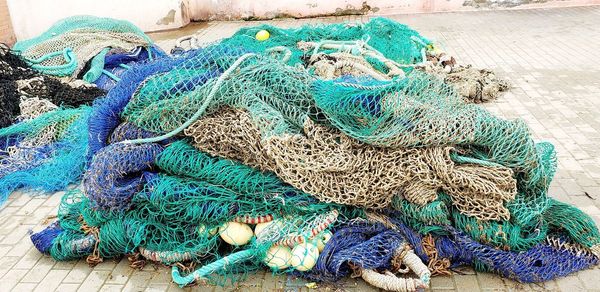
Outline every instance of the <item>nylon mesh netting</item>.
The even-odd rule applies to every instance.
[[[73,16],[59,21],[42,34],[37,37],[27,40],[17,42],[13,48],[35,69],[47,74],[59,76],[77,76],[89,60],[92,64],[83,77],[87,82],[93,82],[101,76],[104,65],[104,59],[111,48],[132,51],[138,47],[149,47],[152,42],[139,28],[127,21],[108,18],[104,18],[87,16]]]
[[[138,268],[149,260],[171,265],[174,282],[183,286],[203,280],[224,284],[262,266],[276,273],[292,273],[320,281],[334,281],[353,272],[379,288],[410,291],[428,287],[430,274],[445,273],[452,267],[465,264],[525,282],[546,281],[598,263],[600,235],[590,216],[573,207],[549,198],[547,192],[557,167],[555,149],[549,142],[536,143],[524,121],[498,118],[478,105],[466,102],[451,83],[418,67],[435,50],[431,43],[407,27],[379,17],[364,25],[338,25],[284,29],[267,26],[242,29],[232,37],[199,49],[132,65],[103,99],[96,100],[87,120],[87,168],[83,177],[83,189],[65,194],[58,212],[58,222],[31,237],[37,248],[61,260],[85,257],[92,264],[127,253]],[[271,31],[271,38],[260,43],[253,35],[262,28]],[[406,266],[417,275],[409,280],[394,275]]]
[[[82,105],[88,105],[96,98],[105,94],[105,92],[94,87],[84,85],[80,83],[64,83],[49,76],[46,76],[34,70],[16,54],[12,51],[1,45],[0,50],[0,102],[2,106],[0,108],[0,127],[6,127],[21,120],[33,118],[43,113],[54,109],[58,106],[63,106],[74,107]]]

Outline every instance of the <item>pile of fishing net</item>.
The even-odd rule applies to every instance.
[[[41,114],[55,109],[59,106],[76,107],[83,105],[89,105],[96,98],[105,95],[105,91],[99,89],[94,86],[87,86],[81,82],[63,82],[55,78],[40,73],[33,69],[18,56],[8,48],[0,45],[0,127],[4,128],[17,122],[35,118]]]
[[[136,26],[127,21],[85,15],[69,17],[59,21],[52,26],[45,32],[37,37],[27,40],[17,42],[13,48],[34,69],[45,74],[62,77],[78,78],[90,83],[96,83],[100,88],[108,89],[114,85],[121,73],[129,68],[133,63],[164,56],[162,50],[154,46],[150,38]]]
[[[95,101],[92,108],[80,108],[84,129],[63,130],[56,121],[49,128],[50,114],[66,113],[59,109],[32,120],[30,129],[10,131],[15,143],[49,135],[54,142],[84,134],[79,144],[87,149],[76,153],[86,162],[82,188],[64,194],[55,223],[30,237],[37,249],[60,261],[85,257],[90,264],[127,254],[137,268],[149,260],[172,266],[173,281],[183,286],[202,281],[227,285],[251,271],[267,267],[275,273],[290,273],[313,280],[331,282],[349,275],[360,276],[373,285],[387,290],[410,291],[428,287],[431,275],[447,273],[451,267],[466,265],[524,282],[545,281],[596,265],[600,256],[600,233],[591,218],[576,208],[548,197],[548,189],[556,169],[556,153],[550,142],[535,143],[524,121],[498,118],[480,106],[466,102],[453,86],[436,76],[413,68],[430,49],[426,40],[410,28],[384,19],[375,19],[363,26],[334,25],[300,29],[302,43],[289,31],[267,26],[273,36],[264,42],[253,38],[256,28],[244,29],[220,43],[131,66],[105,97]],[[53,161],[65,161],[68,154],[58,155]],[[32,131],[36,125],[54,132]],[[55,172],[62,166],[50,163]],[[413,272],[412,277],[396,276]]]
[[[51,76],[45,75],[33,69],[20,58],[7,48],[1,47],[0,53],[0,205],[4,202],[12,191],[21,187],[50,192],[61,190],[70,184],[78,181],[85,170],[88,134],[87,125],[91,104],[94,99],[107,94],[104,90],[77,81],[66,82]]]
[[[77,16],[60,21],[39,37],[17,43],[12,50],[5,46],[0,47],[0,204],[4,202],[10,193],[17,188],[24,187],[47,192],[62,190],[68,185],[80,180],[90,157],[86,154],[88,147],[88,120],[92,103],[96,99],[106,95],[106,91],[115,85],[120,75],[134,64],[166,56],[161,50],[151,45],[150,39],[131,23],[114,19]],[[75,79],[82,76],[86,80]]]
[[[288,48],[291,53],[286,64],[291,65],[301,64],[311,68],[315,74],[325,79],[332,79],[351,72],[355,74],[368,74],[377,79],[388,79],[410,73],[414,69],[436,75],[448,84],[455,86],[458,92],[467,102],[480,103],[493,100],[509,88],[509,82],[496,76],[492,71],[485,69],[476,69],[469,65],[461,65],[454,58],[443,51],[440,47],[407,26],[385,18],[373,18],[368,23],[362,24],[342,23],[344,24],[308,25],[297,28],[281,28],[266,24],[253,27],[242,28],[232,36],[220,42],[235,47],[242,47],[253,52],[263,52],[269,48],[280,46]],[[255,35],[261,31],[268,31],[269,38],[260,42],[255,42]],[[195,48],[202,42],[190,36],[190,47]],[[180,52],[183,46],[179,39],[175,50]]]
[[[133,64],[167,56],[162,50],[152,45],[151,40],[138,28],[126,21],[88,16],[74,16],[58,22],[41,35],[33,39],[17,42],[12,50],[2,44],[0,50],[0,127],[6,127],[16,122],[36,117],[41,114],[60,107],[77,107],[81,105],[91,105],[92,101],[98,97],[105,95],[105,91],[113,87],[119,79],[119,76]]]

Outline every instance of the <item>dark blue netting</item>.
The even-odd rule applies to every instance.
[[[59,225],[58,220],[47,227],[43,230],[37,233],[31,233],[30,238],[36,249],[43,253],[49,253],[49,251],[52,246],[53,240],[64,231]]]
[[[546,242],[537,245],[527,251],[519,252],[501,250],[478,243],[463,233],[451,227],[447,227],[449,236],[434,236],[438,259],[446,258],[450,260],[452,267],[464,265],[472,265],[479,271],[493,272],[514,280],[529,283],[546,281],[597,265],[599,261],[594,255],[589,252],[572,248],[557,247]],[[393,256],[396,250],[403,242],[407,242],[413,247],[416,254],[426,263],[430,261],[423,246],[423,236],[402,223],[392,220],[397,230],[390,229],[379,223],[369,223],[362,221],[346,224],[338,228],[319,256],[317,264],[310,272],[297,274],[310,280],[327,282],[336,281],[352,273],[352,269],[349,264],[367,269],[390,270]],[[568,242],[567,236],[558,236],[562,242]],[[568,244],[564,246],[573,246]]]
[[[54,259],[61,260],[66,260],[77,259],[90,254],[93,250],[96,242],[94,235],[87,235],[80,231],[66,230],[62,229],[58,221],[56,221],[43,230],[37,233],[33,233],[29,236],[34,245],[41,253],[50,254]]]
[[[105,98],[95,100],[89,123],[89,156],[93,155],[102,148],[108,145],[108,139],[113,131],[121,122],[120,115],[130,99],[143,81],[147,78],[153,75],[170,71],[183,63],[189,58],[203,53],[202,49],[190,51],[183,54],[176,58],[164,57],[166,58],[156,59],[147,63],[140,63],[133,66],[129,70],[125,71],[121,77],[121,81],[116,84],[108,93]]]
[[[454,267],[465,264],[472,265],[478,270],[494,272],[508,278],[527,283],[546,281],[597,265],[600,261],[594,255],[588,252],[578,252],[552,246],[545,242],[538,244],[526,251],[518,252],[501,250],[479,243],[455,228],[447,226],[449,236],[435,236],[435,242],[438,258],[448,258]],[[425,263],[429,261],[422,244],[423,240],[422,236],[407,226],[397,222],[396,224],[413,247],[416,253]]]
[[[158,136],[157,134],[150,132],[140,128],[134,124],[127,122],[123,122],[113,131],[110,137],[109,141],[111,144],[128,140],[154,137]]]
[[[146,181],[146,177],[143,173],[151,169],[157,155],[162,152],[163,146],[156,144],[143,144],[139,145],[118,143],[112,144],[100,150],[94,157],[87,172],[84,177],[83,184],[86,195],[95,206],[103,210],[121,212],[128,209],[132,197],[137,193],[141,191]]]
[[[336,281],[352,273],[349,263],[364,269],[391,269],[391,260],[395,252],[405,241],[399,232],[387,228],[381,224],[372,224],[364,222],[359,222],[343,226],[336,231],[331,239],[320,254],[316,265],[310,272],[299,274],[303,277],[318,281]]]

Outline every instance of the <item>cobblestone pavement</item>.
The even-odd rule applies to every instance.
[[[537,139],[551,141],[557,148],[559,159],[559,169],[550,191],[551,196],[576,205],[600,223],[600,65],[597,60],[600,49],[600,5],[596,7],[430,14],[424,15],[395,15],[390,17],[411,26],[423,34],[438,41],[461,62],[494,69],[512,82],[513,88],[493,103],[485,106],[493,112],[508,118],[522,118],[527,121]],[[116,261],[108,260],[91,269],[84,261],[57,262],[35,250],[28,237],[28,230],[41,228],[56,211],[61,195],[32,197],[15,192],[0,213],[0,291],[107,291],[178,290],[170,281],[169,268],[148,266],[140,271],[129,268],[127,260]],[[449,277],[435,277],[432,281],[432,290],[484,291],[523,290],[600,291],[600,269],[596,268],[542,284],[521,284],[486,273],[476,273],[467,268]],[[255,22],[217,22],[206,24],[196,24],[178,31],[151,35],[162,47],[173,46],[172,38],[197,31],[202,41],[213,41],[229,35],[242,26],[258,24]],[[237,287],[241,290],[283,290],[288,291],[307,290],[302,281],[262,272],[253,275]],[[366,21],[369,17],[346,17],[271,21],[277,26],[294,26],[308,23],[352,21]],[[373,290],[362,281],[347,280],[334,287],[352,291]],[[194,287],[197,291],[224,290],[211,287]]]

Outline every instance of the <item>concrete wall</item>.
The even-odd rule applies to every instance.
[[[6,0],[0,0],[0,43],[5,43],[11,46],[15,42],[15,38],[14,33],[12,27],[11,19],[8,8]]]
[[[7,1],[15,34],[18,40],[28,39],[38,35],[46,30],[55,22],[66,17],[76,15],[91,15],[128,20],[146,31],[154,31],[170,29],[181,27],[189,23],[188,8],[188,0],[0,0]],[[0,13],[0,19],[4,19]]]
[[[290,0],[286,1],[278,0],[189,0],[190,16],[192,20],[229,20],[252,19],[270,19],[280,17],[291,17],[300,18],[316,16],[333,15],[361,14],[382,15],[409,13],[415,13],[474,10],[501,8],[556,7],[596,4],[600,4],[600,0]]]
[[[0,41],[11,42],[15,35],[18,40],[26,39],[39,35],[55,22],[68,16],[85,14],[129,20],[146,32],[172,29],[184,26],[191,20],[199,21],[216,20],[238,20],[269,19],[283,17],[291,17],[300,18],[317,16],[359,14],[377,15],[491,9],[499,8],[506,9],[537,7],[552,7],[600,4],[600,0],[0,0]],[[11,22],[14,35],[11,32]]]

